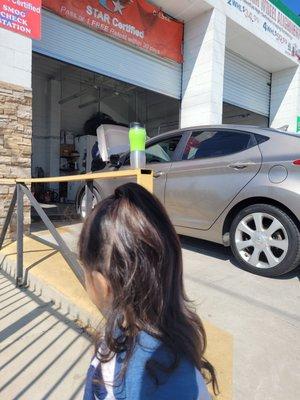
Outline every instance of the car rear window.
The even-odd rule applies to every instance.
[[[256,134],[255,133],[255,137],[258,144],[264,143],[265,142],[269,140],[271,138],[269,137],[264,135]]]
[[[200,131],[194,132],[188,141],[183,155],[183,159],[188,160],[225,156],[246,150],[250,146],[252,137],[251,133],[230,131],[216,130],[218,131]]]

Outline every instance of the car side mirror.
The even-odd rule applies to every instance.
[[[112,154],[110,157],[110,161],[111,165],[116,167],[120,167],[120,155],[118,154]]]

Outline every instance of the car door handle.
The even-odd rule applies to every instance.
[[[229,167],[234,169],[239,170],[244,169],[250,166],[252,166],[256,163],[250,162],[238,162],[230,164],[229,163]]]
[[[163,175],[165,173],[162,171],[154,171],[153,176],[155,178],[157,178]]]

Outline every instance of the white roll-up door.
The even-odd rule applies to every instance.
[[[251,111],[265,116],[269,116],[270,95],[271,85],[271,74],[259,67],[242,58],[236,54],[226,49],[225,59],[224,76],[224,91],[223,96],[224,102],[226,102]]]
[[[181,64],[174,63],[163,60],[132,48],[91,30],[63,19],[43,9],[42,16],[42,39],[39,41],[33,41],[33,51],[113,78],[179,99],[181,96]]]

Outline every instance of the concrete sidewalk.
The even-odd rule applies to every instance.
[[[12,278],[1,270],[0,275],[0,297],[1,301],[0,314],[0,400],[71,400],[82,399],[86,371],[92,355],[93,347],[87,335],[69,318],[68,313],[62,313],[59,306],[50,301],[46,302],[41,298],[40,294],[26,289],[22,290],[15,288]]]

